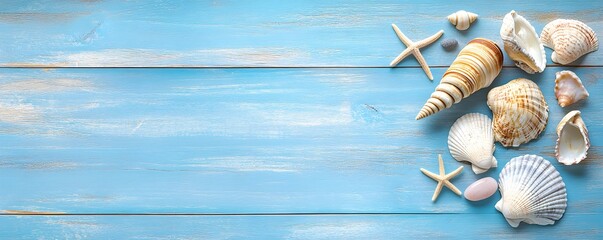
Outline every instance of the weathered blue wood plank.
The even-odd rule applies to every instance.
[[[441,239],[468,239],[485,237],[499,239],[549,239],[553,236],[562,239],[599,239],[603,236],[600,229],[600,220],[602,216],[598,214],[566,214],[556,225],[550,226],[520,225],[518,229],[511,228],[500,214],[405,214],[403,215],[338,215],[288,216],[19,216],[0,216],[0,238],[17,239],[234,239],[393,239]]]
[[[557,18],[574,18],[584,21],[598,33],[603,34],[602,1],[500,1],[495,8],[487,1],[404,1],[394,0],[372,1],[298,1],[294,2],[270,1],[174,1],[162,0],[140,1],[33,1],[1,1],[0,10],[0,66],[111,66],[115,67],[134,66],[385,66],[405,48],[395,36],[390,26],[394,22],[412,39],[417,40],[431,35],[441,29],[445,31],[443,38],[458,38],[461,47],[474,37],[486,37],[500,42],[499,31],[503,15],[514,9],[531,21],[539,33],[545,24]],[[459,32],[446,19],[446,15],[461,9],[476,12],[481,16],[467,32]],[[437,43],[422,50],[429,64],[443,66],[451,63],[460,47],[453,52],[445,52]],[[603,54],[599,50],[574,64],[601,65]],[[402,62],[401,66],[418,66],[412,57]],[[550,65],[550,51],[546,50]],[[505,65],[513,65],[508,58]]]
[[[443,154],[448,169],[463,165],[451,159],[446,146],[448,131],[455,119],[468,112],[480,112],[491,115],[485,103],[487,90],[481,91],[452,108],[420,121],[413,118],[437,83],[425,80],[421,68],[406,69],[0,69],[0,188],[0,210],[7,212],[26,211],[81,213],[288,213],[294,212],[339,213],[375,212],[380,213],[496,213],[493,206],[499,196],[474,205],[445,189],[436,203],[429,201],[436,184],[418,171],[419,167],[437,170],[436,154]],[[565,68],[548,68],[542,75],[529,76],[541,86],[550,108],[549,126],[540,138],[517,149],[505,149],[498,144],[495,154],[501,166],[477,177],[468,168],[453,182],[462,189],[481,176],[496,176],[502,167],[510,158],[527,153],[539,154],[554,162],[568,186],[569,200],[568,213],[602,213],[603,209],[600,199],[602,190],[601,151],[603,126],[599,112],[603,105],[600,80],[603,68],[574,68],[592,94],[584,103],[561,110],[553,95],[554,73]],[[553,158],[556,124],[567,111],[577,108],[582,111],[590,132],[592,143],[589,159],[577,166],[560,166]],[[513,68],[505,69],[492,86],[498,86],[514,78],[527,75]],[[441,77],[445,69],[434,69],[435,78]]]

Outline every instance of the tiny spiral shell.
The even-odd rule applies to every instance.
[[[461,10],[447,16],[448,20],[454,25],[455,25],[458,30],[466,30],[469,28],[470,24],[477,20],[478,16],[477,14],[469,12],[462,10]]]
[[[441,81],[416,117],[417,120],[434,114],[459,102],[473,93],[481,89],[489,86],[502,70],[503,60],[503,53],[496,43],[490,40],[481,38],[477,38],[470,41],[460,52],[454,61],[444,74]]]
[[[550,58],[555,62],[564,65],[569,64],[584,55],[591,52],[598,50],[598,39],[595,32],[592,29],[582,22],[577,20],[557,19],[547,24],[542,31],[540,38],[542,43],[547,47],[554,50]]]

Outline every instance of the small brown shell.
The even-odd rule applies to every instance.
[[[538,86],[530,80],[522,78],[518,78],[504,85],[494,88],[489,92],[487,103],[493,114],[493,129],[496,140],[506,147],[512,146],[516,147],[538,137],[541,132],[545,129],[548,119],[548,106],[542,93]]]
[[[588,92],[583,85],[579,77],[574,73],[570,71],[566,70],[565,71],[556,72],[555,89],[555,95],[558,101],[558,103],[561,107],[565,107],[588,97],[590,96]]]

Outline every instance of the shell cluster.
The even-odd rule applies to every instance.
[[[501,200],[496,203],[495,208],[502,213],[509,224],[513,227],[517,227],[521,221],[529,224],[548,225],[553,224],[562,217],[567,206],[567,198],[566,187],[560,174],[550,162],[537,155],[524,155],[510,160],[504,167],[499,176],[499,190],[501,194]]]
[[[489,93],[487,99],[487,103],[493,114],[493,128],[495,139],[501,143],[504,147],[517,147],[534,139],[545,129],[548,119],[548,106],[542,93],[538,86],[533,82],[527,79],[520,78],[511,81],[504,85],[492,89]]]
[[[584,23],[578,20],[558,19],[547,24],[542,31],[540,38],[544,46],[548,47],[554,50],[551,56],[553,62],[565,65],[573,62],[585,54],[598,50],[598,39],[594,31]]]
[[[577,164],[586,158],[588,150],[590,146],[590,142],[587,128],[581,116],[580,111],[575,110],[568,113],[559,123],[556,130],[558,137],[556,144],[555,153],[557,160],[561,163],[567,165]]]
[[[589,94],[579,77],[574,73],[570,71],[566,70],[567,71],[561,71],[556,73],[555,86],[555,95],[557,99],[560,106],[563,107],[570,105],[579,101],[588,98]]]
[[[454,123],[449,132],[448,142],[448,146],[452,156],[458,161],[464,161],[472,163],[472,170],[477,174],[483,173],[492,167],[496,167],[497,163],[496,158],[492,155],[495,149],[494,142],[494,136],[492,130],[492,121],[485,115],[477,113],[470,113],[461,117]]]
[[[531,74],[543,72],[546,66],[546,56],[543,45],[534,28],[526,19],[518,14],[514,11],[512,11],[505,15],[500,32],[501,37],[503,41],[505,50],[509,56],[519,68]]]
[[[490,40],[481,38],[477,38],[470,41],[460,52],[454,61],[444,74],[442,79],[423,107],[417,115],[416,120],[421,119],[431,115],[451,106],[481,89],[489,86],[502,70],[503,60],[503,55],[501,50],[496,43]]]
[[[456,12],[452,14],[451,14],[447,17],[450,22],[451,23],[459,30],[467,30],[474,21],[477,20],[478,16],[477,14],[469,12],[462,10],[460,10]]]
[[[453,158],[460,162],[470,162],[474,174],[481,174],[498,165],[494,153],[496,140],[506,147],[518,147],[539,137],[546,127],[549,119],[549,107],[541,90],[535,82],[524,78],[518,78],[490,90],[487,96],[487,104],[492,112],[492,119],[481,113],[468,113],[457,119],[451,127],[448,136],[448,148]],[[512,158],[500,172],[498,185],[501,196],[495,207],[513,228],[522,222],[541,225],[551,225],[562,218],[567,206],[567,193],[566,186],[560,174],[550,162],[537,155],[526,155]],[[558,19],[546,24],[540,35],[527,19],[513,10],[504,16],[500,30],[504,50],[517,67],[530,74],[543,73],[547,64],[546,47],[553,49],[552,61],[563,65],[570,64],[586,54],[598,50],[598,39],[594,31],[584,23],[576,20]],[[502,70],[503,53],[495,42],[482,38],[476,38],[469,42],[460,52],[444,74],[440,82],[416,116],[417,120],[432,115],[457,103],[483,88],[489,87]],[[586,158],[591,144],[589,133],[580,111],[574,110],[565,115],[556,128],[557,137],[554,155],[560,163],[566,165],[578,164]],[[588,98],[589,94],[579,77],[575,73],[565,70],[556,73],[554,93],[560,106],[564,107]],[[493,195],[496,191],[496,179],[488,177],[476,181],[465,189],[465,198],[470,201],[480,201]],[[460,10],[448,16],[448,20],[459,30],[466,30],[477,18],[477,14]],[[440,182],[436,190],[441,189],[443,179],[447,176],[440,162],[440,176],[428,175]],[[440,44],[448,51],[457,45],[456,41],[447,39]]]

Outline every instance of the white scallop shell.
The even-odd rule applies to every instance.
[[[470,24],[477,20],[478,16],[477,14],[469,12],[462,10],[460,10],[446,17],[458,30],[465,30],[469,28]]]
[[[452,156],[458,161],[466,161],[472,163],[472,170],[477,174],[483,173],[492,167],[497,167],[497,162],[493,154],[495,149],[494,140],[494,136],[492,130],[492,121],[485,115],[477,113],[469,113],[461,117],[454,123],[449,132],[448,141],[448,146]]]
[[[556,157],[559,162],[565,165],[577,164],[586,158],[588,150],[590,146],[590,142],[587,128],[583,120],[582,120],[580,111],[574,110],[565,115],[558,125],[556,130],[558,137],[555,150]]]
[[[514,11],[512,11],[505,15],[500,31],[500,34],[504,44],[504,49],[517,66],[528,73],[533,74],[543,72],[546,66],[546,56],[544,48],[533,26],[523,17],[518,14]]]
[[[570,71],[566,70],[564,71],[556,72],[555,89],[555,95],[557,99],[560,106],[563,107],[570,105],[583,99],[586,99],[589,95],[588,91],[586,90],[579,77],[574,73]]]
[[[544,46],[548,47],[554,50],[551,56],[553,62],[565,65],[569,64],[584,55],[591,52],[598,50],[598,39],[595,32],[583,22],[577,20],[557,19],[547,24],[542,31],[540,38]]]
[[[512,227],[517,227],[521,221],[529,224],[548,225],[553,224],[562,217],[567,206],[567,196],[565,183],[559,173],[550,162],[537,155],[524,155],[510,160],[502,170],[499,176],[499,188],[501,195],[501,200],[496,203],[496,209],[501,212]]]

